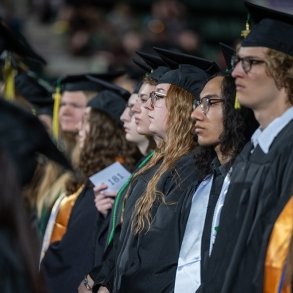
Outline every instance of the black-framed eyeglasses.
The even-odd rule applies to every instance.
[[[212,96],[208,96],[204,97],[201,99],[200,100],[196,99],[193,101],[193,110],[194,110],[199,106],[201,110],[205,115],[207,114],[209,110],[211,105],[216,104],[222,102],[224,102],[224,99],[214,95],[210,95]]]
[[[241,62],[241,64],[243,71],[247,74],[250,72],[253,65],[256,65],[266,63],[264,62],[266,61],[257,59],[250,57],[242,57],[242,58],[238,56],[234,55],[231,59],[231,66],[233,71],[234,69],[239,62]]]
[[[164,93],[153,91],[150,94],[151,103],[151,107],[154,108],[155,102],[160,99],[162,99],[166,97],[166,94]]]

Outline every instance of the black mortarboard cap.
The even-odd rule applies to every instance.
[[[130,92],[127,90],[115,84],[102,79],[92,75],[87,75],[87,78],[94,83],[102,90],[110,90],[117,93],[118,94],[126,101],[127,101],[130,95]]]
[[[24,36],[20,33],[13,30],[1,19],[0,20],[0,54],[4,51],[8,51],[16,54],[24,58],[30,58],[37,62],[38,62],[45,65],[46,61],[37,53],[35,51],[29,44],[26,40]]]
[[[159,67],[151,71],[151,72],[148,76],[157,82],[158,82],[161,77],[167,72],[170,71],[170,68],[165,66],[159,66]]]
[[[130,96],[130,92],[123,88],[117,85],[92,76],[88,76],[88,78],[99,85],[103,90],[98,93],[97,96],[92,99],[88,102],[87,106],[103,111],[110,115],[113,119],[120,123],[120,117],[126,106],[126,102]]]
[[[183,65],[179,65],[177,69],[172,70],[166,73],[159,79],[158,83],[167,83],[175,85],[180,87],[191,93],[194,97],[198,97],[199,94],[202,87],[207,81],[209,77],[209,75],[203,70],[199,68],[192,65],[186,64],[181,64]]]
[[[154,49],[160,56],[164,61],[167,64],[172,68],[178,68],[179,63],[180,64],[186,64],[193,65],[200,68],[205,71],[211,76],[219,72],[220,70],[219,66],[213,61],[188,54],[182,53],[178,51],[171,50],[160,48],[154,47]]]
[[[140,60],[136,58],[132,58],[132,61],[141,69],[146,73],[150,73],[152,70],[153,69],[142,60]]]
[[[62,92],[67,91],[71,92],[76,91],[98,91],[99,89],[96,84],[91,81],[87,79],[86,74],[79,74],[77,75],[69,75],[62,78],[57,81],[57,84],[60,85],[61,91]]]
[[[36,114],[48,114],[53,115],[53,105],[54,101],[52,97],[53,91],[54,93],[54,88],[47,82],[39,77],[31,71],[26,71],[28,72],[23,72],[18,74],[15,78],[15,85],[16,91],[33,105],[36,111]]]
[[[151,71],[146,75],[151,78],[157,82],[161,76],[171,69],[170,68],[170,67],[166,65],[166,63],[157,55],[152,54],[139,51],[135,53],[137,53],[150,68],[151,66]]]
[[[136,51],[136,54],[140,56],[145,62],[148,65],[153,69],[158,68],[160,66],[167,66],[167,65],[160,57],[153,54],[140,51]]]
[[[57,148],[49,136],[44,126],[38,118],[27,111],[11,103],[6,101],[2,98],[0,98],[0,147],[6,150],[14,161],[19,178],[22,185],[29,183],[34,173],[38,153],[42,154],[66,168],[71,170],[70,164],[62,153]]]
[[[279,1],[277,7],[274,7],[268,3],[253,0],[250,1],[245,1],[245,4],[253,20],[257,22],[253,27],[251,31],[248,35],[242,42],[242,47],[264,47],[276,50],[292,56],[293,54],[293,7],[287,4],[290,2]]]
[[[224,57],[224,59],[226,64],[226,68],[229,72],[232,68],[231,63],[232,56],[234,56],[236,52],[236,50],[224,43],[220,42],[219,44]]]
[[[102,73],[86,73],[82,74],[70,75],[64,77],[58,80],[57,82],[61,87],[61,92],[68,91],[99,91],[100,89],[95,82],[94,82],[86,77],[90,76],[102,79],[104,80],[111,81],[125,74],[125,70],[121,70],[119,71],[108,72]]]
[[[98,110],[102,111],[106,113],[118,123],[120,123],[120,117],[124,110],[126,106],[126,102],[124,98],[116,92],[109,90],[103,90],[100,92],[93,98],[88,102],[87,106],[92,108]]]

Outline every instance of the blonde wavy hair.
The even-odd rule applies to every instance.
[[[192,132],[192,122],[190,117],[192,110],[192,102],[194,98],[189,92],[175,85],[171,85],[166,96],[166,105],[169,112],[167,123],[168,128],[166,137],[166,140],[158,147],[149,163],[136,173],[133,180],[154,166],[160,161],[162,161],[158,169],[148,184],[145,192],[140,197],[136,203],[132,219],[132,231],[136,234],[149,229],[152,220],[151,215],[151,209],[155,201],[158,200],[165,204],[165,195],[156,188],[158,182],[163,174],[169,170],[174,166],[176,161],[193,149],[195,145]],[[127,199],[128,194],[126,196]]]
[[[287,54],[277,51],[273,49],[268,49],[267,54],[266,64],[268,73],[274,80],[278,88],[282,88],[283,87],[285,88],[288,95],[289,101],[292,105],[293,103],[293,57]]]

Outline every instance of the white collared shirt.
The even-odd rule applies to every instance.
[[[201,243],[203,230],[209,198],[213,180],[213,176],[208,176],[205,180],[201,182],[193,196],[191,208],[187,224],[180,251],[177,270],[176,273],[175,286],[174,293],[193,293],[197,290],[201,283],[200,276]]]
[[[254,146],[254,149],[258,144],[263,151],[266,155],[269,151],[269,149],[274,140],[281,131],[293,118],[293,107],[290,107],[289,109],[285,111],[282,115],[272,121],[266,128],[262,130],[259,128],[255,131],[251,138],[251,140]]]

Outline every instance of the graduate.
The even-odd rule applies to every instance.
[[[199,292],[218,292],[222,293],[235,292],[263,292],[264,286],[264,279],[265,257],[269,239],[275,222],[281,212],[292,197],[293,191],[292,177],[293,173],[293,120],[292,80],[293,64],[293,16],[255,3],[255,1],[247,1],[246,4],[252,16],[257,23],[243,41],[232,61],[233,68],[232,75],[235,79],[238,101],[243,105],[251,108],[260,126],[255,132],[250,141],[236,159],[231,172],[226,178],[227,183],[222,190],[218,202],[219,206],[223,205],[222,211],[215,212],[213,222],[212,252],[204,273],[202,286]]]

